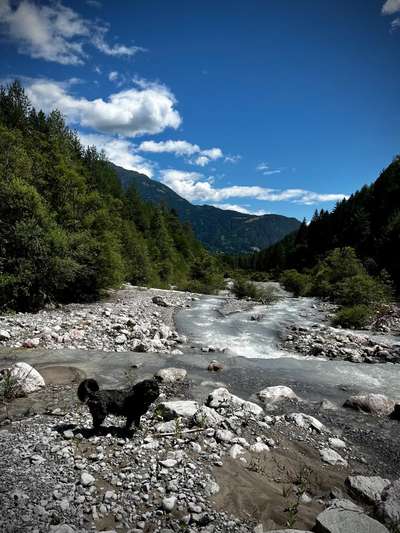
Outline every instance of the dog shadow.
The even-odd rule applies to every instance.
[[[74,436],[81,434],[85,440],[95,436],[105,436],[110,435],[117,438],[129,438],[133,436],[135,430],[129,429],[128,431],[125,427],[117,426],[101,426],[97,428],[80,427],[74,424],[59,424],[55,426],[54,425],[53,430],[58,432],[60,435],[65,436],[64,432],[69,430],[73,432]]]

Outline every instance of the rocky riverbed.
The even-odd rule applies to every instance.
[[[184,292],[128,287],[124,289],[110,292],[108,297],[102,301],[88,304],[72,304],[50,309],[45,309],[35,314],[27,313],[10,314],[0,316],[0,347],[23,348],[62,349],[66,348],[84,350],[155,352],[170,352],[179,348],[179,344],[186,340],[175,331],[174,322],[174,314],[176,310],[189,305],[194,296]]]
[[[1,475],[0,480],[0,529],[5,532],[38,533],[49,531],[58,533],[89,532],[205,532],[259,533],[292,527],[319,532],[339,532],[337,524],[345,515],[348,533],[367,531],[387,533],[400,517],[400,482],[396,481],[399,437],[391,443],[391,450],[385,452],[379,447],[378,436],[387,425],[399,423],[386,418],[377,419],[371,415],[353,415],[368,417],[369,440],[376,438],[377,442],[366,446],[361,437],[342,425],[338,407],[326,402],[321,406],[302,401],[287,387],[270,387],[258,392],[259,404],[240,398],[222,387],[212,390],[203,404],[197,396],[191,379],[185,370],[171,368],[160,373],[162,395],[142,420],[141,428],[127,435],[121,427],[124,421],[110,415],[99,432],[93,433],[89,412],[76,400],[76,387],[71,374],[69,383],[54,386],[49,378],[46,386],[30,396],[37,409],[24,411],[21,407],[29,403],[27,398],[19,398],[9,405],[10,420],[0,428]]]

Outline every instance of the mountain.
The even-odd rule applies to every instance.
[[[125,188],[133,184],[143,200],[158,204],[163,204],[176,211],[181,221],[190,223],[197,238],[209,249],[213,251],[231,254],[244,253],[270,246],[300,227],[300,223],[297,219],[273,214],[258,216],[240,213],[229,210],[224,210],[208,205],[194,205],[177,194],[171,189],[165,185],[149,178],[143,174],[112,165]]]

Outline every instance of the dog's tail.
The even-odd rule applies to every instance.
[[[90,398],[98,391],[99,391],[99,386],[96,380],[94,379],[84,379],[80,384],[78,388],[77,393],[79,400],[84,403],[85,402]]]

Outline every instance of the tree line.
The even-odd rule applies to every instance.
[[[124,282],[161,287],[176,285],[183,289],[214,291],[222,284],[221,268],[216,258],[209,254],[195,238],[189,225],[181,223],[173,211],[143,202],[132,186],[125,190],[103,154],[94,147],[83,148],[76,133],[69,128],[60,112],[55,110],[47,114],[33,107],[19,82],[15,81],[9,85],[0,87],[0,310],[37,310],[48,303],[82,301],[99,297],[105,289],[119,286]]]

